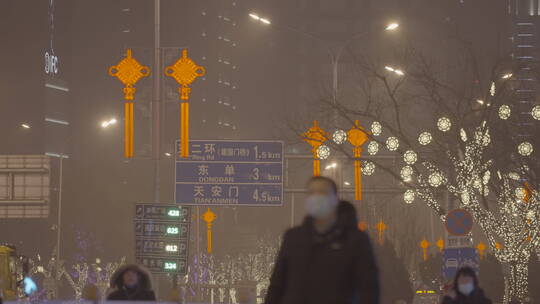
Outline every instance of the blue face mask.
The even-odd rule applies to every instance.
[[[470,295],[474,290],[474,284],[472,283],[467,283],[465,284],[459,284],[458,286],[459,292],[466,296]]]
[[[308,196],[305,202],[305,209],[306,213],[314,218],[324,218],[329,216],[335,209],[338,201],[336,195],[331,195],[313,194]]]

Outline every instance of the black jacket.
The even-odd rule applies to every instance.
[[[492,304],[491,300],[486,297],[482,289],[478,288],[477,288],[468,296],[466,296],[460,293],[461,292],[456,292],[456,299],[453,299],[447,296],[446,295],[443,299],[442,304]]]
[[[107,296],[107,300],[134,301],[156,301],[156,298],[151,286],[150,274],[144,269],[137,265],[129,264],[121,267],[114,273],[111,279],[111,286],[114,290]],[[139,274],[139,283],[137,287],[131,289],[123,285],[123,274],[128,271],[133,271]]]
[[[349,202],[340,202],[338,209],[338,221],[328,233],[321,235],[315,232],[311,218],[307,217],[303,225],[291,229],[286,232],[278,255],[264,304],[354,304],[358,303],[367,304],[379,304],[379,291],[378,272],[369,238],[366,234],[357,229],[356,213],[354,208]]]

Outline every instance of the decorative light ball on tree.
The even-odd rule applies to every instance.
[[[409,189],[404,192],[403,198],[405,202],[405,203],[410,204],[414,201],[415,197],[415,192],[413,190]]]
[[[371,141],[368,145],[368,146],[367,150],[370,155],[374,155],[378,153],[379,148],[379,144],[377,142],[373,141]]]
[[[468,139],[466,131],[462,128],[460,130],[460,137],[463,142],[467,142]]]
[[[409,165],[416,163],[417,159],[417,153],[411,150],[408,150],[404,153],[403,158],[404,162]]]
[[[419,135],[418,142],[422,145],[426,145],[430,144],[432,140],[432,134],[426,131],[427,132],[423,132]]]
[[[412,178],[412,176],[414,172],[412,167],[408,165],[407,165],[403,167],[400,172],[400,175],[403,181],[408,182],[410,182]]]
[[[389,137],[386,142],[386,146],[389,151],[396,151],[399,147],[399,142],[398,138],[394,137]]]
[[[537,120],[540,120],[540,105],[535,105],[537,106],[534,106],[531,112],[532,117]]]
[[[442,185],[443,183],[443,178],[441,174],[437,172],[433,172],[435,173],[430,174],[428,178],[428,182],[431,186],[436,188]]]
[[[327,145],[321,144],[317,149],[317,157],[322,160],[323,160],[327,159],[330,155],[330,149]]]
[[[440,131],[445,132],[449,131],[451,128],[452,124],[450,119],[446,117],[440,117],[437,122],[437,126]]]
[[[373,174],[375,170],[375,166],[372,162],[368,161],[364,161],[362,164],[362,173],[367,176],[369,176]]]
[[[347,134],[344,130],[338,129],[333,133],[332,138],[335,143],[339,145],[343,144],[347,139]]]
[[[518,147],[518,153],[523,156],[530,156],[533,152],[534,149],[533,148],[532,144],[529,142],[522,142]]]
[[[382,132],[382,125],[378,122],[376,121],[372,123],[371,128],[372,135],[377,136],[379,136]]]
[[[500,119],[507,120],[511,115],[511,108],[507,105],[502,105],[499,107],[498,114]]]
[[[496,87],[495,82],[493,82],[491,83],[490,92],[491,96],[495,96],[496,92]]]
[[[526,216],[528,220],[533,221],[536,217],[535,212],[531,210],[527,212]]]

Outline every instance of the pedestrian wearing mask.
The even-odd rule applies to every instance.
[[[469,267],[464,267],[459,269],[454,279],[453,285],[446,293],[441,304],[492,304],[491,300],[486,297],[482,289],[479,288],[477,275],[473,269]]]
[[[275,265],[264,304],[349,304],[353,303],[372,304],[379,304],[379,292],[378,271],[368,235],[358,230],[355,207],[351,204],[338,199],[337,187],[334,181],[325,177],[312,177],[307,184],[308,197],[305,202],[306,216],[302,225],[292,228],[285,233]]]
[[[109,301],[113,300],[126,301],[157,301],[154,292],[151,288],[151,282],[150,275],[146,270],[139,266],[134,264],[129,264],[121,267],[112,275],[111,282],[111,286],[114,290],[108,295],[107,300]]]

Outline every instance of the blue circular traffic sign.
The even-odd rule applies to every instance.
[[[461,209],[456,209],[449,212],[447,216],[445,225],[447,230],[449,234],[456,236],[464,236],[470,233],[472,229],[473,225],[473,218],[471,214],[465,210]]]

